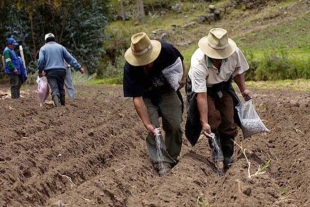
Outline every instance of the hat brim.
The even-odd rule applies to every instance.
[[[151,42],[152,48],[144,54],[139,56],[133,54],[131,48],[128,48],[124,56],[126,60],[130,65],[137,66],[143,66],[148,64],[154,61],[159,55],[162,47],[160,42],[156,40],[151,40]]]
[[[208,43],[208,39],[206,35],[205,37],[201,38],[198,43],[199,48],[203,51],[204,54],[211,58],[216,59],[224,59],[232,55],[235,51],[237,47],[236,43],[232,40],[233,39],[228,38],[228,44],[226,48],[224,49],[215,49],[211,47]]]

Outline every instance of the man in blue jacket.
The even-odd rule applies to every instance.
[[[10,79],[11,91],[11,98],[14,99],[18,99],[20,96],[21,81],[20,76],[21,72],[21,68],[19,56],[17,54],[14,50],[18,44],[15,39],[11,37],[7,39],[7,45],[3,52],[4,60],[4,69],[5,73],[9,75]]]
[[[73,67],[78,70],[83,74],[84,70],[74,57],[69,53],[65,47],[61,45],[56,42],[55,37],[52,33],[45,34],[45,45],[40,48],[39,55],[38,65],[39,73],[39,77],[43,77],[43,69],[44,71],[51,89],[52,100],[53,100],[56,107],[60,106],[65,105],[65,97],[64,82],[66,74],[66,68],[64,60]]]

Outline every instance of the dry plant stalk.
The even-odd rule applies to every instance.
[[[262,171],[265,169],[269,166],[270,162],[270,160],[266,162],[264,166],[262,168],[259,166],[257,171],[253,174],[251,174],[251,169],[250,171],[251,166],[251,162],[248,159],[246,155],[246,148],[243,148],[242,143],[242,141],[240,145],[238,144],[233,140],[234,143],[239,147],[243,154],[246,160],[248,167],[248,178],[251,179],[252,179],[252,177],[264,174],[267,171]]]
[[[75,185],[72,180],[71,177],[70,177],[66,175],[61,175],[61,176],[66,178],[70,181],[72,186],[76,186]]]

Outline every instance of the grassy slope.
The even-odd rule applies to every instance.
[[[170,11],[166,11],[165,15],[160,16],[158,11],[147,16],[146,24],[137,24],[138,20],[134,17],[130,20],[125,22],[119,21],[110,23],[107,30],[115,35],[115,38],[127,38],[127,44],[130,45],[130,36],[137,32],[143,31],[147,33],[152,37],[152,31],[159,30],[169,31],[170,35],[167,41],[173,43],[181,51],[185,58],[185,63],[189,69],[190,61],[190,57],[197,47],[198,40],[203,36],[207,35],[210,28],[215,27],[221,27],[227,29],[231,38],[235,40],[238,45],[243,51],[252,53],[255,58],[260,58],[267,52],[281,50],[292,53],[301,58],[307,58],[310,51],[310,34],[308,31],[310,19],[309,6],[301,1],[290,0],[280,3],[275,3],[270,1],[263,7],[250,10],[243,9],[242,7],[228,10],[223,16],[222,21],[201,24],[197,24],[193,27],[187,28],[182,28],[185,24],[196,20],[198,16],[207,14],[209,3],[201,3],[183,2],[183,6],[181,14]],[[275,83],[279,85],[272,88],[286,87],[290,86],[291,89],[298,89],[297,83],[306,82],[308,81],[288,81],[267,82],[268,84]],[[219,1],[215,3],[216,7],[223,11],[225,6],[228,1]],[[263,84],[256,82],[251,84],[254,88],[256,84],[259,87],[267,86],[265,81]],[[193,42],[187,46],[179,46],[179,43],[188,41]],[[98,84],[106,81],[97,81]],[[289,85],[287,82],[293,82]]]

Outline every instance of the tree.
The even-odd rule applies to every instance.
[[[145,13],[143,0],[137,0],[137,8],[139,15],[140,13],[142,23],[145,24],[146,20],[145,17]]]
[[[102,44],[105,39],[104,29],[107,23],[107,17],[109,14],[108,5],[109,1],[103,0],[23,0],[17,0],[13,1],[3,0],[0,4],[0,37],[3,41],[9,36],[14,36],[23,46],[27,61],[33,64],[36,60],[36,54],[39,49],[44,43],[44,35],[49,32],[55,33],[56,41],[65,46],[83,65],[87,67],[89,72],[93,73],[101,69],[99,66],[100,57],[103,52]]]

